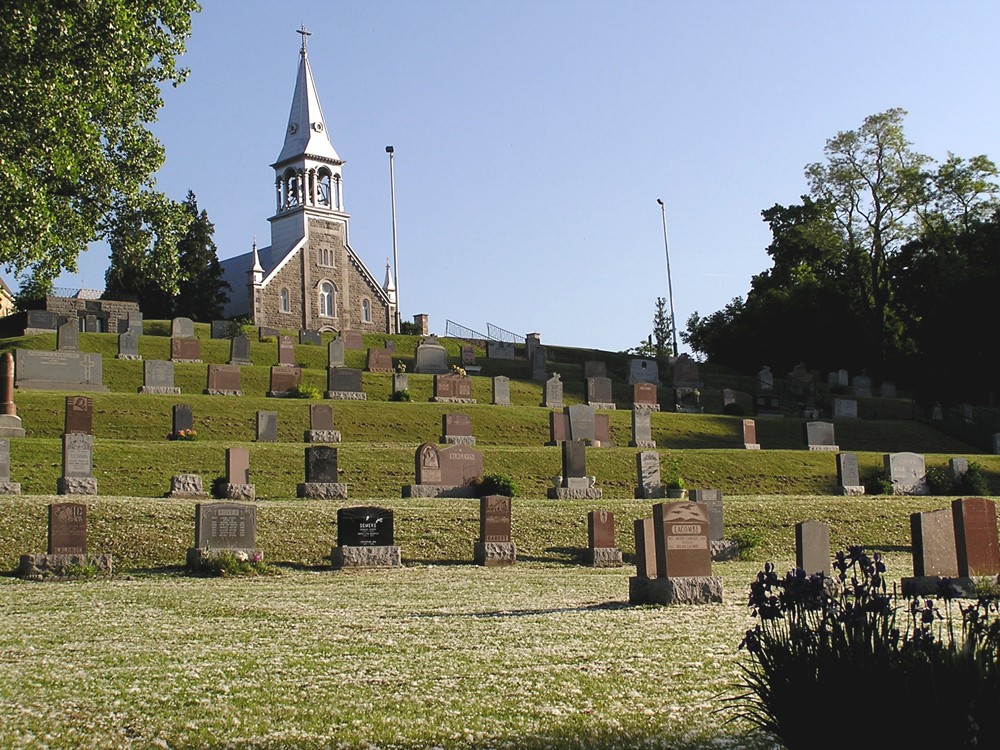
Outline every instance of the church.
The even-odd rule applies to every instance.
[[[221,262],[225,278],[232,288],[230,303],[224,308],[227,319],[245,317],[262,326],[286,329],[307,329],[325,331],[357,330],[366,333],[396,333],[396,292],[387,263],[385,281],[381,286],[349,245],[348,216],[343,206],[342,161],[333,147],[323,115],[307,53],[306,32],[303,27],[298,70],[284,142],[278,158],[272,166],[275,171],[276,213],[268,219],[271,225],[271,244],[260,249],[255,242],[250,252]]]

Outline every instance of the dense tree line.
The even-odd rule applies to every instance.
[[[748,295],[705,317],[693,313],[683,339],[711,361],[751,373],[767,363],[776,373],[787,372],[800,361],[823,372],[844,368],[917,388],[924,399],[946,402],[985,399],[997,380],[985,357],[988,338],[982,334],[1000,277],[1000,215],[995,197],[997,168],[985,155],[965,160],[950,154],[941,165],[914,151],[902,132],[903,111],[896,109],[869,117],[859,130],[841,133],[826,143],[826,161],[805,168],[811,191],[796,206],[774,206],[762,212],[773,236],[768,251],[773,267],[753,277]]]

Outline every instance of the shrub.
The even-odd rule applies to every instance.
[[[914,598],[904,607],[886,590],[885,567],[877,553],[869,557],[861,547],[838,553],[835,564],[839,586],[821,574],[808,576],[801,570],[792,570],[781,580],[769,563],[751,586],[749,605],[759,623],[747,633],[739,648],[747,650],[749,660],[742,665],[746,692],[733,700],[738,713],[790,750],[841,748],[846,738],[839,731],[818,731],[817,712],[834,697],[856,703],[858,715],[868,714],[874,719],[863,726],[864,745],[874,747],[940,746],[945,747],[982,747],[992,743],[1000,730],[1000,618],[995,597],[983,597],[953,613],[948,579],[942,579],[941,596],[947,607],[943,614],[934,599]]]
[[[318,399],[322,397],[322,395],[319,389],[312,386],[300,384],[289,389],[288,393],[291,398],[302,399]]]
[[[954,491],[954,486],[951,478],[945,469],[938,467],[931,467],[926,470],[926,477],[931,493],[938,496],[951,495]]]
[[[750,529],[740,529],[729,535],[730,539],[738,544],[737,558],[744,561],[752,560],[754,551],[764,546],[764,536],[760,532]]]
[[[412,399],[411,395],[409,391],[405,389],[401,391],[395,391],[390,395],[389,400],[396,402],[410,402]]]
[[[225,499],[225,495],[223,491],[223,486],[227,484],[226,477],[224,476],[217,476],[212,480],[211,487],[211,493],[213,498],[220,499]]]
[[[723,405],[723,414],[733,416],[745,416],[746,412],[742,405],[735,402]]]
[[[960,477],[956,488],[958,494],[967,495],[983,496],[990,494],[982,465],[977,462],[970,462],[967,471]]]
[[[510,475],[499,473],[492,473],[484,476],[478,487],[478,493],[481,497],[493,495],[501,495],[514,498],[517,494],[517,486],[515,480]]]
[[[263,336],[259,338],[259,343],[276,343],[277,339],[272,336]]]
[[[881,471],[874,471],[866,476],[863,482],[868,495],[893,495],[894,491],[890,479]]]
[[[198,567],[197,572],[204,575],[223,577],[240,576],[279,575],[278,569],[263,562],[258,552],[253,555],[240,551],[238,552],[226,552],[202,558]]]

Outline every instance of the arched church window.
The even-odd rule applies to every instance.
[[[362,300],[362,308],[363,318],[364,322],[371,322],[371,302],[367,299]]]
[[[329,171],[325,169],[320,169],[319,176],[318,192],[319,196],[318,200],[320,205],[331,207],[333,205],[331,191],[331,175]]]
[[[280,301],[280,311],[284,313],[290,312],[289,292],[287,288],[282,288],[279,293]]]
[[[285,180],[285,203],[286,207],[291,207],[299,205],[299,179],[294,170],[290,169],[285,172],[284,178]]]
[[[328,248],[320,248],[318,251],[318,257],[317,261],[320,266],[334,267],[333,252]]]
[[[320,316],[327,317],[336,317],[336,288],[331,282],[323,282],[320,287],[319,304],[320,302]]]

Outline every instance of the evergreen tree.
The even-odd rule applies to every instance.
[[[174,299],[173,315],[187,317],[200,322],[209,322],[222,317],[224,307],[230,298],[231,287],[223,278],[223,272],[217,257],[217,249],[213,239],[214,227],[205,210],[199,211],[195,194],[190,190],[183,205],[191,220],[187,231],[177,244],[180,276],[177,295]]]
[[[655,341],[655,347],[656,357],[661,358],[665,357],[668,353],[673,353],[670,344],[673,328],[673,322],[668,314],[666,310],[666,299],[662,297],[657,297],[653,323],[653,338]]]

